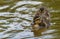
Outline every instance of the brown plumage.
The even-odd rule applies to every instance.
[[[43,28],[46,27],[48,28],[50,25],[50,14],[47,12],[49,11],[44,8],[45,7],[41,7],[36,13],[33,19],[33,21],[32,28],[36,30],[37,29]]]

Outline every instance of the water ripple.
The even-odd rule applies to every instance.
[[[46,31],[47,31],[42,33],[42,36],[39,36],[39,37],[34,37],[34,33],[33,32],[32,33],[30,27],[31,27],[31,23],[33,19],[33,16],[34,16],[36,10],[37,11],[38,9],[37,9],[43,2],[39,2],[39,1],[17,1],[17,2],[14,2],[14,4],[11,4],[11,5],[8,4],[8,5],[0,6],[0,10],[2,10],[2,11],[7,10],[7,12],[5,11],[5,12],[0,12],[0,39],[49,39],[55,37],[51,33],[54,33],[56,31],[55,29],[51,29]],[[55,16],[56,18],[53,17],[52,20],[58,20],[59,18],[58,18],[59,16],[57,15],[55,16],[55,14],[53,16]],[[57,23],[55,21],[53,23],[50,24],[53,25],[53,24],[55,25],[55,24],[57,24],[58,22]],[[53,9],[51,12],[58,12],[58,11],[54,11]],[[47,34],[49,34],[47,35]],[[38,5],[38,6],[37,5]],[[37,7],[36,6],[37,6]],[[12,12],[11,12],[12,11]],[[57,17],[56,16],[57,16]],[[52,26],[51,26],[52,27]],[[54,27],[54,26],[53,27]]]

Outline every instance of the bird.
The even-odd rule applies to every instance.
[[[50,14],[49,14],[47,9],[44,7],[40,7],[39,10],[38,10],[33,18],[32,27],[33,30],[38,30],[44,28],[49,28],[50,24]]]

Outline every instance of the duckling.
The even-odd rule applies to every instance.
[[[39,27],[41,28],[42,26],[42,28],[45,27],[49,28],[50,24],[50,14],[48,13],[48,9],[47,11],[44,7],[41,7],[37,12],[34,17],[33,20],[33,26],[31,27],[35,28]],[[47,20],[47,18],[48,18],[48,19]],[[39,28],[38,28],[38,29],[39,29]]]

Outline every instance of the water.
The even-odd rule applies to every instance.
[[[52,0],[47,0],[43,1],[45,0],[39,0],[41,1],[37,0],[33,0],[35,1],[29,0],[30,1],[26,0],[20,0],[22,1],[18,0],[1,0],[0,3],[0,39],[60,39],[60,6],[59,8],[60,5],[59,4],[60,0],[54,0],[56,1]],[[51,25],[49,29],[44,32],[41,33],[43,34],[38,36],[38,34],[36,31],[36,35],[34,35],[34,32],[31,32],[31,28],[30,30],[31,25],[30,25],[32,21],[32,19],[35,13],[39,8],[42,4],[43,5],[47,7],[48,7],[49,10],[51,14]],[[37,36],[35,37],[33,36]]]

